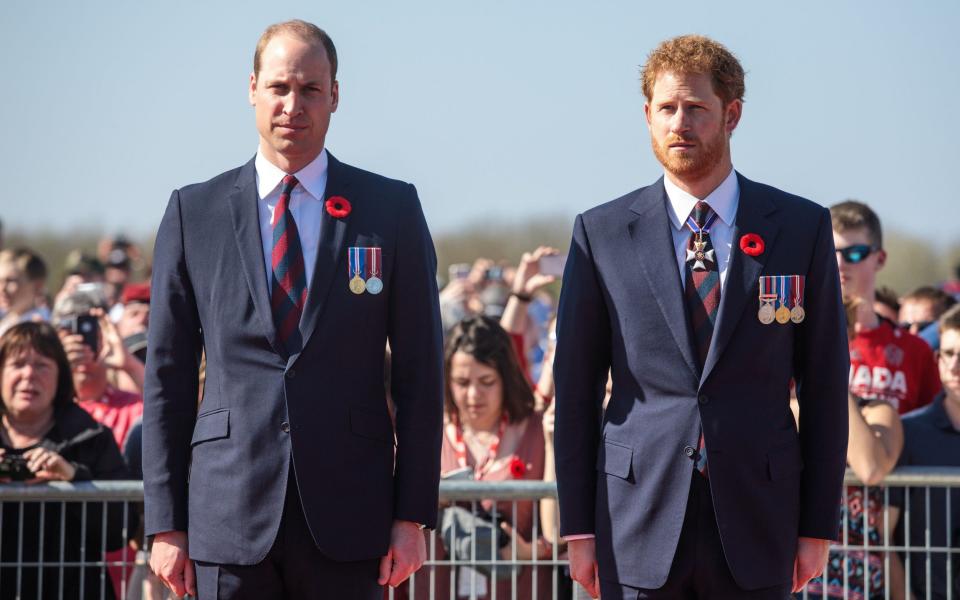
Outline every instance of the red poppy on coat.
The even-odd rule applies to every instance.
[[[526,466],[524,462],[518,457],[514,456],[511,460],[509,465],[509,469],[511,474],[513,478],[518,479],[522,478],[525,474],[526,470]]]
[[[763,253],[765,249],[764,240],[758,235],[753,233],[749,233],[742,236],[740,240],[740,248],[747,255],[755,257]]]
[[[346,218],[350,213],[352,208],[350,202],[345,198],[341,196],[333,196],[326,200],[325,207],[328,213],[335,218]]]

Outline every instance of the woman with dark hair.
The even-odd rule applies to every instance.
[[[495,319],[476,315],[463,320],[450,331],[445,350],[445,422],[441,456],[441,477],[491,481],[543,479],[545,447],[541,414],[535,411],[533,391],[519,364],[513,340]],[[476,508],[483,511],[500,531],[498,554],[500,560],[546,560],[552,556],[552,550],[543,537],[540,525],[535,539],[533,501],[517,502],[515,511],[511,501],[496,502],[485,500],[478,503]],[[491,595],[495,585],[497,598],[533,599],[534,571],[530,565],[516,570],[517,595],[512,597],[513,570],[505,565],[493,571],[488,567],[474,571],[462,566],[456,573],[456,595],[473,586],[477,598],[483,600]],[[552,568],[547,565],[537,568],[537,598],[552,598]],[[435,567],[436,598],[449,598],[450,573],[447,567]],[[417,576],[416,595],[426,597],[430,572],[426,567]],[[437,540],[437,560],[445,559],[444,542]],[[470,560],[459,555],[457,560]],[[469,502],[463,508],[472,509]]]
[[[115,479],[126,477],[125,465],[110,430],[98,423],[73,401],[73,388],[70,366],[56,331],[46,323],[28,322],[11,327],[0,339],[0,455],[4,468],[0,473],[0,484],[15,480],[29,483]],[[2,505],[2,531],[0,535],[0,562],[46,563],[50,566],[20,568],[19,577],[14,567],[0,568],[0,599],[53,597],[74,598],[114,598],[113,589],[100,567],[59,567],[61,563],[98,560],[105,551],[123,546],[123,504],[112,503],[107,507],[106,540],[103,535],[103,504],[8,502]]]

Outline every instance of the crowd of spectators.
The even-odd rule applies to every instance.
[[[137,478],[141,472],[140,419],[150,300],[149,283],[134,278],[134,265],[144,265],[140,249],[122,237],[105,240],[94,254],[77,251],[68,256],[63,284],[53,293],[45,260],[27,248],[0,249],[0,371],[3,380],[0,436],[1,482],[25,479],[29,482]],[[838,264],[849,325],[850,372],[848,465],[867,486],[852,486],[844,493],[842,534],[849,544],[924,544],[927,518],[933,546],[960,547],[960,489],[935,489],[928,503],[923,489],[898,490],[873,487],[898,465],[960,466],[960,325],[960,283],[946,282],[906,291],[877,286],[877,276],[887,259],[879,217],[864,203],[849,201],[831,207]],[[486,259],[450,265],[439,296],[445,333],[445,422],[441,462],[443,479],[554,480],[552,349],[555,343],[554,313],[564,258],[558,249],[542,246],[523,254],[515,265]],[[948,580],[960,596],[960,561],[953,561],[949,575],[944,553],[934,553],[928,578],[925,554],[851,552],[832,555],[825,574],[808,588],[818,596],[874,598],[887,592],[903,598],[906,577],[916,597],[945,597]],[[441,527],[430,535],[439,559],[457,552],[456,526],[495,533],[487,555],[528,560],[564,556],[564,541],[555,537],[559,517],[554,501],[544,499],[534,511],[533,503],[478,503],[479,512],[466,517],[458,504],[441,506]],[[496,570],[461,567],[454,581],[481,581],[479,598],[508,594],[515,577],[520,584],[520,598],[531,598],[532,579],[538,577],[538,596],[550,597],[554,585],[547,569]],[[74,551],[87,543],[90,556],[106,550],[128,553],[141,549],[135,533],[126,548],[110,522],[108,539],[81,539],[68,509],[65,531]],[[16,545],[4,527],[0,561],[10,561]],[[22,505],[26,536],[35,533],[36,510]],[[12,504],[3,504],[3,523],[22,517]],[[449,568],[438,566],[435,581],[450,586]],[[573,593],[561,577],[561,596]],[[99,585],[100,577],[87,577],[87,585]],[[22,580],[44,581],[47,573]],[[48,528],[43,536],[61,534]],[[794,401],[795,415],[804,409]],[[0,598],[11,597],[4,586]],[[438,590],[442,597],[456,590]],[[428,592],[420,585],[414,595]]]

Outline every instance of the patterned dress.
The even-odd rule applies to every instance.
[[[831,551],[825,570],[827,598],[848,598],[852,600],[871,600],[884,598],[884,552],[847,551]],[[883,534],[883,488],[876,487],[848,486],[846,492],[846,501],[841,507],[840,544],[850,546],[879,546],[884,543]],[[823,598],[824,576],[812,579],[807,588],[811,598]],[[847,518],[846,537],[844,537],[843,522]],[[846,577],[844,573],[844,563],[846,567]]]

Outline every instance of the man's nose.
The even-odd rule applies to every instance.
[[[672,117],[670,124],[671,133],[682,133],[690,129],[689,118],[689,113],[682,108],[678,108]]]
[[[286,96],[284,100],[284,108],[283,106],[284,113],[290,116],[296,116],[302,112],[302,101],[301,94],[297,91],[291,90]]]

